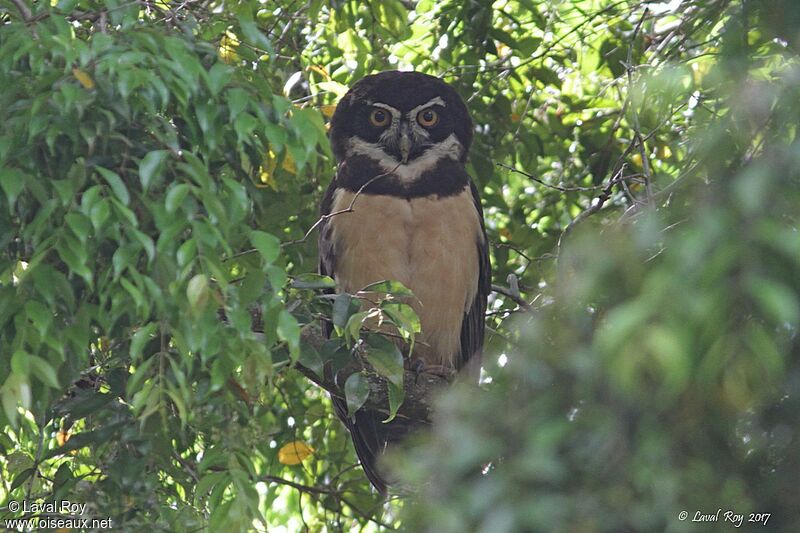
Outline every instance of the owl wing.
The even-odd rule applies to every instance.
[[[345,400],[331,393],[331,399],[335,412],[351,434],[357,456],[368,479],[382,495],[386,494],[388,481],[377,469],[377,459],[389,444],[398,441],[412,429],[408,423],[397,418],[391,422],[383,424],[384,414],[360,409],[351,417],[349,416]],[[333,238],[331,225],[324,219],[319,228],[319,273],[335,278],[336,272],[336,246]],[[320,211],[321,217],[330,214],[332,206],[334,193],[337,188],[335,177],[323,198]],[[321,325],[325,336],[329,338],[334,328],[331,322],[324,320]]]
[[[476,380],[479,376],[485,328],[485,314],[488,296],[491,290],[491,271],[487,239],[483,214],[478,191],[474,183],[470,180],[470,187],[473,198],[473,203],[480,219],[481,239],[476,243],[479,266],[477,289],[469,310],[465,313],[460,336],[460,353],[455,367]]]

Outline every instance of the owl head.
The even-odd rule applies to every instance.
[[[386,169],[435,161],[446,158],[464,163],[472,140],[472,122],[463,100],[451,86],[438,78],[417,72],[388,71],[363,78],[352,87],[339,103],[332,119],[330,138],[334,154],[338,162],[357,156],[368,157]]]

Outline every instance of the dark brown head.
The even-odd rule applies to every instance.
[[[472,140],[472,122],[462,99],[452,87],[438,78],[417,72],[388,71],[366,77],[355,84],[339,103],[333,116],[330,134],[331,143],[337,161],[341,162],[354,155],[365,156],[389,168],[395,165],[416,165],[427,167],[438,159],[449,158],[464,163]]]

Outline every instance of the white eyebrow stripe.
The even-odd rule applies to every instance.
[[[431,146],[423,155],[404,164],[385,152],[383,147],[377,143],[370,143],[358,137],[352,137],[349,141],[349,155],[357,154],[366,156],[379,164],[384,172],[392,174],[398,178],[401,183],[407,185],[416,181],[426,172],[434,168],[442,159],[447,158],[458,160],[463,152],[463,146],[454,134],[450,134],[447,138],[440,142]]]
[[[422,110],[433,105],[439,105],[445,107],[446,105],[442,98],[437,96],[429,101],[414,108],[406,115],[412,119]]]
[[[394,118],[398,118],[401,116],[401,112],[397,109],[393,107],[383,103],[379,102],[375,102],[370,105],[383,109],[384,109],[390,112]]]

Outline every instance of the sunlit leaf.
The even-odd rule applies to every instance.
[[[299,464],[314,453],[314,449],[304,442],[302,441],[292,441],[282,446],[278,451],[278,458],[279,462],[285,465],[295,465]]]
[[[74,76],[85,89],[90,90],[95,87],[95,83],[91,76],[84,71],[77,68],[73,68],[72,72]]]

